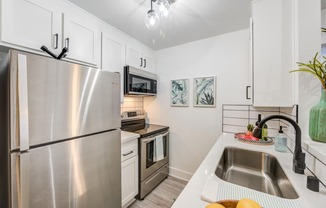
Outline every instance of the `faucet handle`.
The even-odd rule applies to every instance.
[[[305,153],[301,152],[299,154],[299,158],[294,158],[293,163],[293,170],[295,173],[304,174],[304,170],[306,166],[305,163]]]

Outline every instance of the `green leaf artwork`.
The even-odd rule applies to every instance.
[[[171,83],[171,106],[189,106],[189,80],[187,79],[180,79],[178,80],[172,80]]]
[[[194,81],[194,106],[199,107],[215,107],[215,77],[203,77],[201,78],[195,78]]]

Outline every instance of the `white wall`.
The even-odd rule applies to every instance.
[[[320,30],[321,26],[321,4],[320,0],[298,0],[298,6],[299,10],[298,11],[299,16],[298,17],[298,42],[299,48],[298,61],[306,63],[313,58],[316,53],[320,51],[321,47],[321,34]],[[321,92],[321,86],[319,81],[313,76],[307,73],[299,73],[299,123],[302,130],[303,139],[310,140],[308,135],[309,125],[309,112],[311,107],[317,103],[320,98]]]
[[[223,103],[245,103],[245,87],[249,82],[249,29],[239,31],[202,40],[162,50],[156,52],[156,69],[158,76],[158,96],[155,98],[144,98],[144,106],[150,119],[149,123],[166,125],[170,126],[170,171],[172,175],[186,179],[190,178],[204,158],[221,133],[222,121],[222,114],[221,109]],[[216,76],[217,84],[216,108],[203,108],[193,107],[192,94],[192,90],[190,93],[190,107],[170,107],[170,82],[174,79],[182,79],[186,78],[190,79],[190,89],[193,89],[193,78],[203,76]]]
[[[326,28],[326,9],[322,9],[324,10],[321,10],[321,27]],[[326,41],[326,33],[322,32],[321,35],[321,43],[324,44],[323,54],[325,57],[326,53],[326,45],[325,47]]]

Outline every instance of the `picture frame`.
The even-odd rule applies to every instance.
[[[171,91],[170,102],[171,106],[186,107],[190,106],[189,105],[189,94],[190,86],[189,79],[178,79],[176,80],[171,80]]]
[[[215,107],[216,105],[216,77],[214,76],[207,76],[209,77],[204,77],[194,78],[193,83],[194,87],[193,94],[193,103],[194,107]]]

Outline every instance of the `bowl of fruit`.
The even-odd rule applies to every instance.
[[[218,201],[214,203],[212,203],[206,206],[205,208],[262,208],[261,204],[260,206],[256,201],[250,199],[244,198],[245,199],[237,200],[224,200]]]

